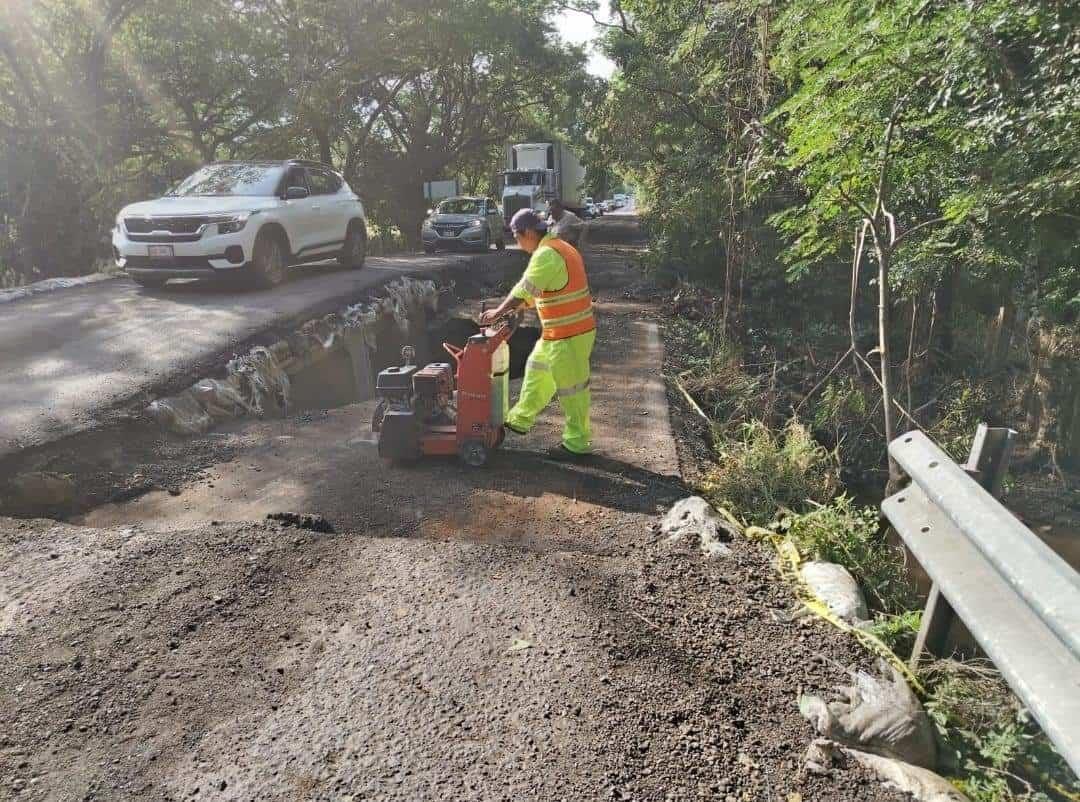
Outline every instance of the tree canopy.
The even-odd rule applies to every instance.
[[[202,163],[223,158],[317,158],[335,165],[360,190],[378,222],[396,225],[408,236],[418,236],[423,181],[463,172],[492,178],[501,144],[521,130],[564,125],[570,98],[585,84],[582,53],[555,40],[546,3],[499,0],[438,0],[434,2],[362,0],[12,0],[0,9],[0,165],[0,267],[9,281],[90,270],[116,210],[125,203],[158,192]]]

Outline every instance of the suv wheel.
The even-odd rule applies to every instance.
[[[287,254],[280,235],[270,231],[262,231],[258,236],[255,244],[252,264],[255,284],[261,288],[268,288],[276,286],[285,280],[287,265]]]
[[[366,238],[360,223],[350,223],[344,245],[338,260],[343,267],[357,270],[363,268],[366,257]]]

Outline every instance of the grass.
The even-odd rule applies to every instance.
[[[837,474],[834,456],[815,441],[805,427],[793,419],[779,432],[775,432],[759,421],[752,421],[739,426],[739,439],[716,442],[717,464],[703,477],[701,490],[709,500],[734,512],[750,524],[765,525],[774,519],[780,510],[804,511],[831,498],[838,488]]]
[[[929,692],[924,707],[938,729],[942,769],[973,802],[1053,802],[1080,798],[1080,783],[1035,725],[1027,712],[995,670],[985,662],[940,660],[932,663],[923,671],[923,680]]]

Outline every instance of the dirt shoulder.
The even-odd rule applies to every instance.
[[[655,310],[600,282],[600,334],[593,379],[598,457],[584,466],[553,463],[540,456],[558,438],[558,413],[553,408],[530,438],[511,440],[483,472],[439,460],[409,469],[386,468],[376,457],[362,403],[297,420],[249,422],[222,432],[230,448],[199,477],[178,483],[179,495],[161,493],[91,512],[86,526],[0,518],[0,715],[8,725],[0,740],[0,788],[15,799],[674,800],[901,799],[853,771],[834,777],[801,777],[801,756],[812,735],[795,706],[798,691],[826,691],[866,659],[845,636],[814,623],[788,623],[791,595],[775,578],[769,555],[750,542],[732,543],[732,557],[714,561],[659,540],[657,514],[684,495],[664,396]],[[322,513],[337,533],[317,533],[263,520],[281,509]],[[596,272],[627,270],[617,253]]]

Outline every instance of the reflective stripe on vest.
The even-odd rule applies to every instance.
[[[543,241],[542,246],[550,247],[562,256],[567,270],[568,280],[565,286],[559,290],[545,291],[536,296],[536,310],[543,327],[543,339],[550,340],[566,339],[595,329],[595,322],[592,310],[592,300],[582,257],[574,247],[560,239],[554,238]]]

